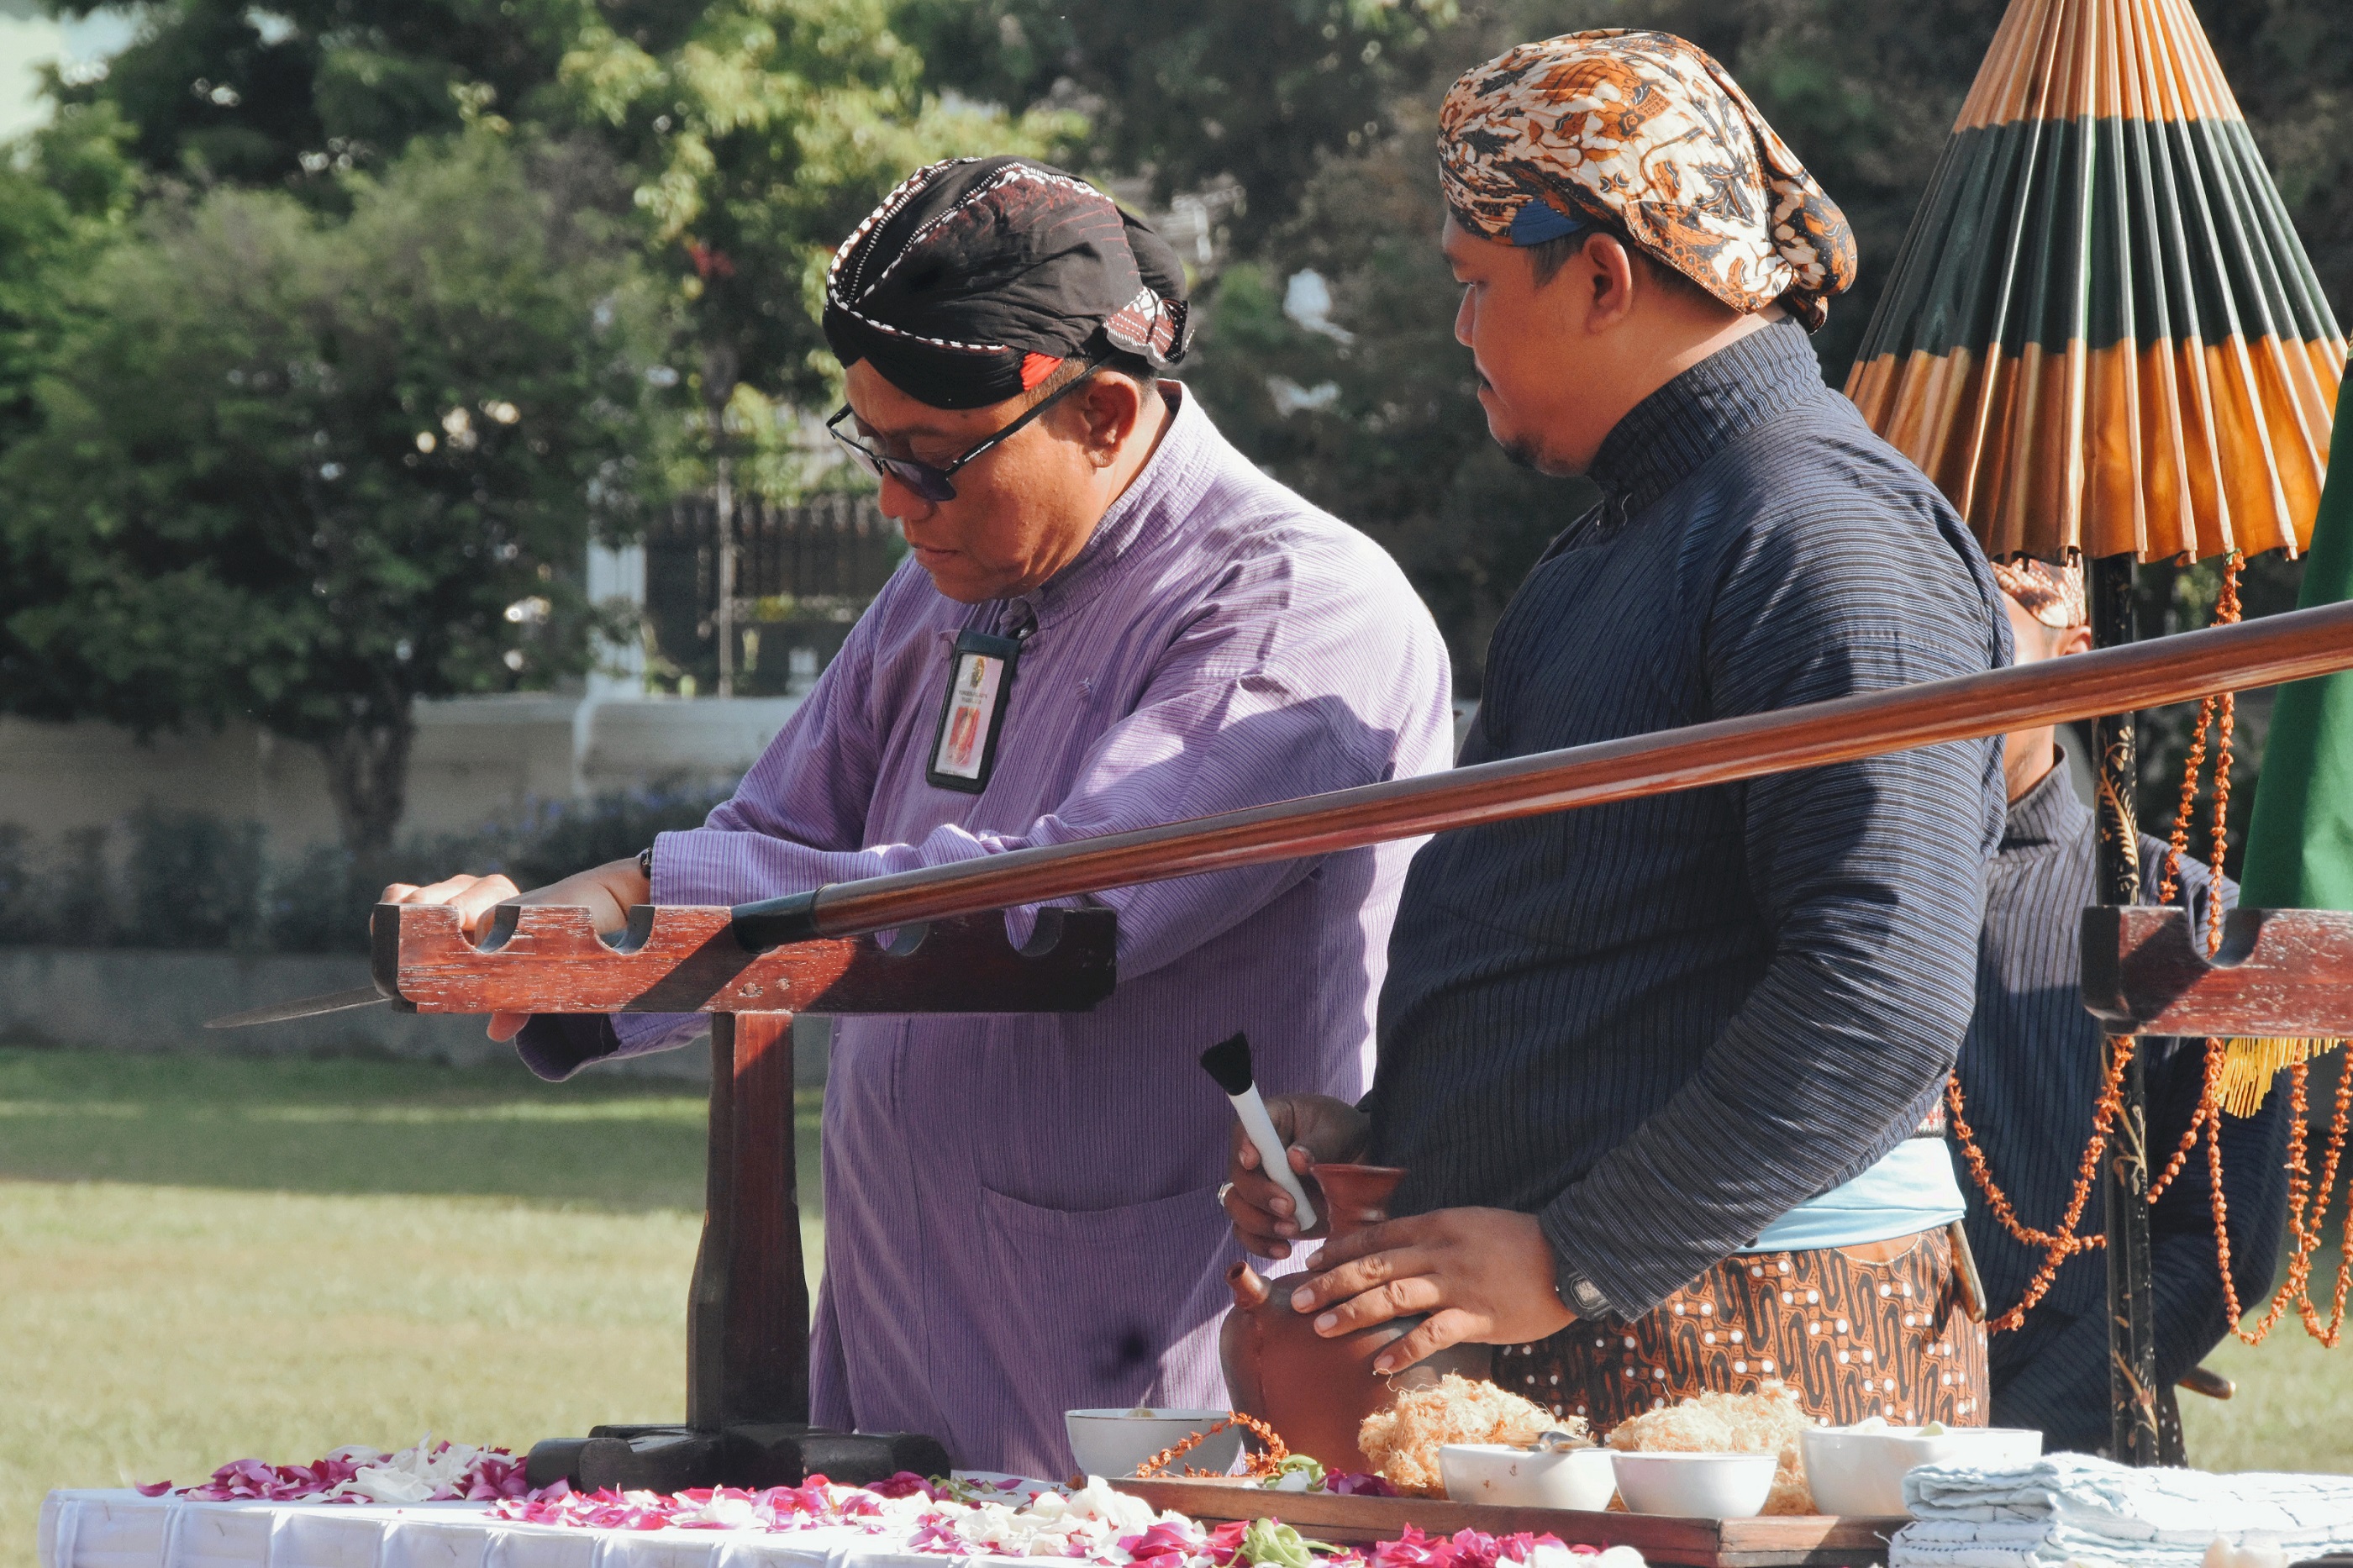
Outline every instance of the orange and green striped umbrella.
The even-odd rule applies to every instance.
[[[1906,237],[1846,388],[1872,425],[1930,474],[1995,556],[2135,555],[2145,562],[2306,545],[2321,489],[2347,344],[2189,0],[2012,0]]]

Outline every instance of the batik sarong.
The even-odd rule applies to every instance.
[[[1599,1433],[1639,1413],[1706,1391],[1751,1394],[1770,1379],[1791,1384],[1807,1414],[1829,1425],[1846,1425],[1876,1415],[1893,1424],[1985,1425],[1988,1394],[1986,1329],[1968,1316],[1948,1232],[1938,1230],[1862,1246],[1733,1256],[1635,1322],[1582,1321],[1538,1343],[1498,1347],[1492,1374],[1499,1384],[1563,1415],[1582,1415]]]

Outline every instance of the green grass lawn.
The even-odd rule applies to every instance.
[[[605,1421],[674,1419],[682,1412],[685,1289],[700,1223],[704,1110],[699,1092],[617,1076],[545,1086],[522,1072],[374,1062],[144,1057],[0,1048],[0,1568],[33,1568],[37,1507],[48,1488],[193,1479],[237,1457],[303,1461],[345,1441],[398,1447],[426,1433],[517,1447]],[[2353,1471],[2353,1434],[2334,1415],[2353,1390],[2353,1345],[2324,1352],[2291,1317],[2260,1350],[2228,1342],[2209,1362],[2241,1384],[2228,1405],[2184,1396],[2190,1454],[2202,1468]],[[816,1095],[799,1107],[804,1212],[816,1213]],[[822,1233],[804,1223],[812,1274]]]
[[[0,1048],[0,1568],[33,1568],[37,1508],[50,1487],[193,1479],[237,1457],[305,1461],[343,1442],[400,1447],[427,1433],[520,1448],[604,1421],[675,1419],[682,1413],[685,1293],[700,1225],[705,1110],[701,1093],[679,1085],[607,1076],[545,1086],[523,1072],[398,1063],[146,1057]],[[816,1210],[816,1096],[805,1096],[799,1121],[804,1210]],[[813,1274],[821,1229],[804,1224]]]
[[[2353,1324],[2336,1350],[2326,1349],[2309,1335],[2291,1310],[2260,1347],[2250,1348],[2232,1339],[2207,1357],[2205,1363],[2238,1383],[2237,1396],[2224,1403],[2185,1394],[2181,1395],[2186,1442],[2192,1464],[2209,1470],[2277,1470],[2353,1473],[2353,1433],[2342,1416],[2348,1402],[2353,1400]],[[2326,1316],[2328,1291],[2316,1288],[2314,1297]]]

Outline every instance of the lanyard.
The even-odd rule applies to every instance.
[[[1016,636],[1007,637],[966,628],[955,642],[932,760],[926,771],[926,782],[936,787],[976,795],[984,792],[993,770],[1019,651],[1029,628],[1025,625]]]

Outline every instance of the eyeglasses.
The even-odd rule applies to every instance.
[[[956,493],[951,476],[1019,431],[1086,381],[1108,361],[1107,357],[1090,362],[1078,375],[1026,411],[1020,416],[944,466],[887,455],[849,436],[840,426],[854,412],[848,404],[827,422],[826,429],[861,469],[878,479],[894,479],[919,498],[936,504],[955,499]]]

